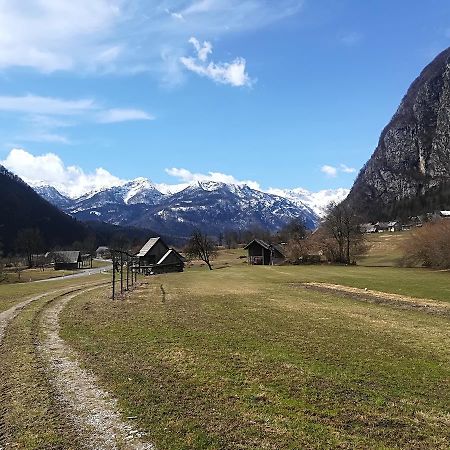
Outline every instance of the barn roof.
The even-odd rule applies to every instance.
[[[62,263],[69,263],[73,264],[78,263],[81,259],[81,255],[80,251],[54,251],[56,252],[52,252],[52,255],[55,261],[55,262]]]
[[[159,265],[163,264],[166,259],[172,254],[173,254],[181,261],[179,262],[184,262],[184,258],[176,251],[173,249],[169,249],[166,253],[160,260],[160,261],[156,264]]]
[[[275,244],[270,244],[262,240],[258,239],[254,239],[248,244],[244,247],[244,249],[248,249],[254,242],[267,250],[269,250],[272,248],[279,252],[282,256],[285,256],[285,252],[282,246],[283,245]]]
[[[256,243],[264,248],[268,250],[270,249],[270,244],[262,240],[258,239],[253,239],[250,243],[245,246],[244,249],[248,249],[253,243]]]
[[[152,249],[161,238],[159,237],[153,237],[152,239],[151,237],[141,249],[139,253],[135,256],[142,257],[146,256],[148,252]]]

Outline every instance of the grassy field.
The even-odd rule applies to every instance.
[[[48,283],[14,283],[0,284],[0,312],[5,311],[16,303],[24,300],[25,298],[45,293],[51,290],[81,285],[88,281],[95,281],[108,280],[110,276],[102,274],[96,274],[89,276],[76,279],[70,279],[53,280]]]
[[[366,235],[367,243],[369,247],[367,254],[363,255],[358,258],[358,264],[360,265],[377,267],[378,266],[398,266],[400,263],[403,255],[402,252],[402,246],[406,240],[410,237],[411,233],[410,231],[392,233],[388,232],[384,233],[376,233]]]
[[[125,415],[136,417],[136,426],[149,431],[148,437],[158,448],[183,449],[415,448],[445,449],[450,447],[450,352],[449,317],[350,299],[336,294],[315,292],[302,286],[301,282],[322,281],[446,301],[450,300],[450,273],[415,269],[317,266],[247,267],[243,262],[241,250],[222,252],[213,272],[196,265],[185,273],[146,278],[143,285],[124,301],[111,302],[103,291],[76,298],[63,313],[62,335],[79,353],[84,364],[95,372],[103,385],[116,396]]]

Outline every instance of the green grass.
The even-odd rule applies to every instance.
[[[47,292],[50,290],[54,290],[68,287],[81,285],[89,281],[109,279],[108,275],[98,274],[87,277],[83,277],[76,279],[67,279],[55,280],[48,283],[26,283],[4,284],[0,284],[0,312],[7,310],[15,304],[24,300],[29,297]]]
[[[305,281],[323,281],[443,300],[449,300],[449,274],[415,269],[316,266],[280,267],[247,267],[238,261],[235,266],[211,272],[198,267],[183,273],[144,279],[148,282],[123,301],[111,302],[102,292],[75,299],[63,313],[63,336],[80,354],[85,365],[96,373],[104,386],[116,396],[125,415],[138,417],[137,426],[149,431],[149,438],[161,449],[188,449],[409,448],[448,448],[450,444],[449,424],[450,386],[449,322],[447,318],[410,310],[358,301],[304,289],[299,283]],[[228,255],[231,266],[235,257]],[[163,298],[161,284],[166,294]]]
[[[399,266],[403,255],[402,246],[411,235],[410,231],[391,233],[390,232],[369,234],[366,237],[369,248],[366,254],[358,257],[357,261],[359,265],[368,266],[383,266],[392,267]]]

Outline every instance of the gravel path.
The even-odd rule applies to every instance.
[[[429,299],[423,299],[378,291],[325,283],[305,283],[301,286],[319,291],[326,292],[334,292],[342,294],[358,300],[363,300],[386,304],[409,309],[416,309],[436,314],[446,315],[450,315],[450,303],[442,302]]]
[[[98,387],[97,379],[78,364],[76,353],[59,337],[59,316],[64,307],[75,297],[82,294],[76,293],[58,299],[42,312],[40,326],[44,336],[39,345],[39,350],[44,359],[48,363],[51,382],[68,411],[79,432],[84,439],[87,448],[94,450],[109,450],[113,449],[134,450],[153,450],[154,446],[141,440],[144,434],[135,429],[129,424],[123,421],[118,411],[116,401],[106,392]],[[84,294],[96,288],[84,290]]]

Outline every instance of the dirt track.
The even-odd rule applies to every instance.
[[[407,309],[415,309],[435,314],[446,315],[450,315],[450,304],[429,299],[422,299],[406,296],[378,291],[325,283],[303,283],[302,286],[308,289],[312,289],[322,292],[334,292],[344,296],[359,300],[385,304]]]

